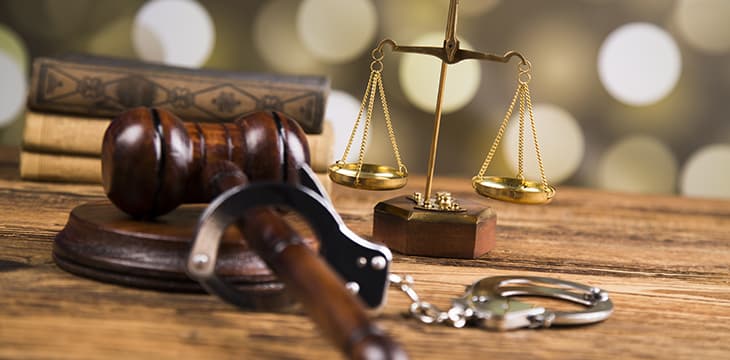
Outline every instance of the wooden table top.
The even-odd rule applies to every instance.
[[[424,325],[401,315],[408,305],[407,299],[395,290],[389,290],[388,303],[376,317],[380,326],[400,341],[413,359],[519,358],[604,359],[627,358],[730,358],[730,201],[625,194],[561,187],[552,205],[526,206],[483,200],[498,212],[497,248],[475,261],[395,255],[392,272],[412,274],[422,298],[444,308],[469,284],[485,276],[522,274],[549,276],[598,286],[608,291],[616,307],[613,315],[605,322],[591,326],[498,332]],[[65,224],[69,211],[79,204],[104,198],[100,186],[20,182],[17,171],[17,150],[2,148],[0,152],[0,339],[0,358],[44,359],[51,358],[237,358],[299,358],[328,359],[341,357],[305,315],[243,312],[210,295],[177,294],[127,288],[76,277],[57,268],[51,257],[52,240]],[[334,203],[351,229],[367,238],[371,235],[372,209],[376,201],[423,188],[423,181],[415,178],[404,191],[385,193],[359,192],[336,187],[333,193]],[[461,197],[474,196],[466,179],[436,179],[434,188],[450,190]]]

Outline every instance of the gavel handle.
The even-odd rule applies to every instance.
[[[305,245],[301,237],[277,212],[270,208],[257,208],[246,211],[236,224],[248,244],[266,263],[293,294],[317,325],[336,345],[342,351],[353,359],[407,359],[407,355],[398,344],[380,330],[369,318],[360,300],[346,290],[344,283],[318,255]],[[219,194],[230,188],[246,183],[246,177],[236,165],[226,160],[208,165],[203,174],[205,182],[211,195]]]

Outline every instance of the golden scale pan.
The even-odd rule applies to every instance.
[[[550,202],[555,194],[555,189],[551,186],[548,187],[547,192],[541,183],[517,178],[494,176],[488,176],[486,177],[473,179],[472,184],[478,194],[498,200],[526,204],[545,204]]]
[[[341,159],[330,166],[328,170],[329,176],[334,183],[364,190],[392,190],[400,188],[406,185],[408,175],[406,167],[402,162],[396,141],[382,82],[382,72],[383,66],[381,61],[383,57],[382,51],[375,49],[372,53],[373,61],[370,66],[371,72],[358,114],[345,150]],[[397,164],[397,167],[375,164],[365,163],[364,159],[375,99],[378,91],[380,92],[380,99],[384,114],[386,126]],[[365,115],[364,128],[357,162],[347,162],[348,157],[363,115]]]
[[[359,189],[370,190],[392,190],[400,188],[406,185],[408,173],[404,170],[398,170],[392,167],[383,165],[363,163],[346,163],[338,162],[330,166],[329,171],[330,177],[335,183]]]
[[[553,186],[549,185],[545,173],[538,141],[532,105],[528,83],[531,79],[531,65],[528,60],[518,65],[518,86],[489,152],[478,174],[472,180],[472,184],[478,194],[498,200],[526,204],[545,204],[551,201],[556,192]],[[494,155],[512,115],[515,105],[519,101],[519,137],[518,160],[518,173],[516,177],[484,176]],[[524,169],[524,150],[525,112],[529,113],[530,125],[540,173],[541,181],[535,181],[525,180],[523,175]]]
[[[502,56],[459,49],[455,33],[457,0],[451,0],[446,40],[443,48],[404,46],[399,46],[391,39],[382,40],[372,52],[371,72],[354,126],[342,158],[329,167],[329,176],[334,183],[358,189],[371,190],[394,190],[406,185],[408,174],[399,152],[382,83],[383,60],[383,45],[390,45],[393,51],[419,53],[437,56],[443,60],[436,110],[436,118],[425,195],[425,199],[421,196],[414,196],[420,208],[431,210],[445,210],[429,206],[437,140],[446,64],[451,64],[466,59],[475,59],[508,62],[514,55],[522,60],[518,65],[518,85],[509,107],[489,152],[477,175],[472,178],[472,185],[478,194],[498,200],[524,204],[545,204],[551,201],[556,192],[553,186],[549,185],[545,174],[540,151],[528,83],[531,79],[531,64],[519,53],[512,51],[506,53]],[[519,131],[518,172],[515,177],[491,176],[485,175],[517,103],[519,111]],[[375,99],[378,92],[384,115],[389,138],[397,164],[395,167],[364,162],[367,140],[372,118]],[[540,181],[525,180],[523,172],[525,123],[526,114],[528,114],[540,172]],[[346,162],[364,114],[365,120],[357,162]]]

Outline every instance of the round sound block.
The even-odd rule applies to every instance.
[[[71,211],[67,224],[54,240],[53,257],[59,267],[71,273],[101,281],[142,288],[180,292],[203,292],[202,288],[194,281],[187,277],[185,267],[200,214],[206,208],[203,204],[185,205],[166,215],[151,221],[139,221],[133,219],[107,201],[80,205]],[[254,309],[279,309],[290,306],[294,302],[268,267],[247,245],[235,227],[230,227],[222,240],[216,267],[217,274],[251,299],[250,307]],[[311,237],[305,237],[308,245],[316,249],[316,244]]]

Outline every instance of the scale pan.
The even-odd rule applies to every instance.
[[[330,179],[334,182],[338,184],[354,188],[368,190],[392,190],[402,188],[407,182],[408,173],[388,166],[364,163],[360,168],[359,163],[335,163],[329,167],[328,171]]]
[[[550,202],[555,194],[555,190],[553,186],[548,186],[548,190],[544,189],[542,183],[515,178],[492,176],[481,178],[476,177],[472,179],[472,184],[476,191],[481,195],[498,200],[524,204],[545,204]]]

